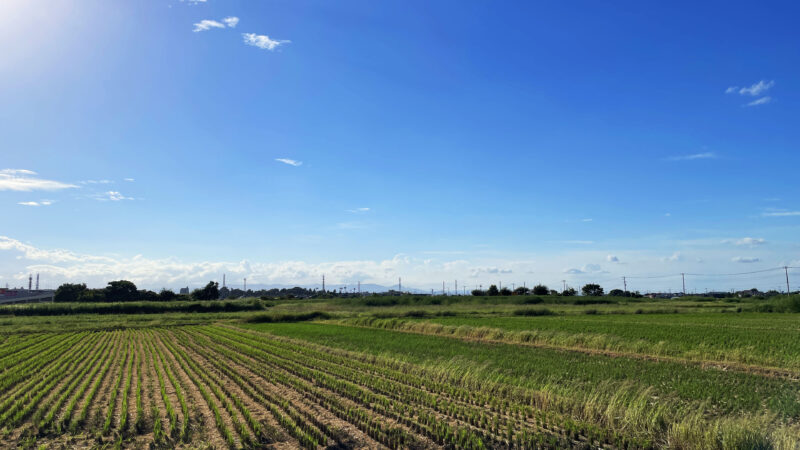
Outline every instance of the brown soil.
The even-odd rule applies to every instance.
[[[279,424],[265,406],[259,403],[247,395],[238,385],[208,362],[208,360],[197,352],[192,348],[181,345],[181,347],[196,363],[215,376],[223,384],[225,388],[239,397],[253,416],[262,426],[266,432],[269,443],[286,443],[295,446],[299,445],[298,442],[282,432]],[[215,357],[222,358],[221,354]],[[252,433],[252,428],[248,427]]]
[[[180,384],[187,402],[190,402],[193,406],[197,416],[194,423],[202,426],[190,428],[192,435],[190,438],[192,442],[205,441],[212,446],[218,448],[226,448],[227,444],[216,426],[213,412],[197,388],[182,369],[173,355],[161,340],[162,336],[156,333],[155,343],[161,350],[170,366],[173,373]]]
[[[152,365],[154,384],[154,395],[157,400],[157,405],[164,416],[166,417],[166,407],[160,392],[160,385],[158,381],[158,376],[155,372],[155,364],[157,364],[162,374],[164,381],[165,390],[168,399],[175,413],[176,421],[176,431],[180,429],[180,425],[185,420],[190,419],[184,417],[179,400],[174,387],[168,377],[154,346],[156,340],[150,335],[147,336],[148,344],[151,350],[152,360]],[[164,423],[164,429],[167,431],[170,425],[168,419]],[[188,398],[186,403],[191,403]]]
[[[255,375],[258,382],[276,393],[275,397],[289,399],[294,407],[308,412],[313,415],[320,415],[327,416],[325,421],[321,421],[346,432],[351,436],[364,436],[362,442],[365,448],[385,447],[360,431],[356,434],[349,434],[349,430],[358,430],[356,426],[339,418],[329,411],[322,407],[317,402],[309,393],[297,391],[288,386],[270,384],[261,376]],[[414,435],[418,441],[424,444],[425,448],[440,448],[437,444],[426,437],[416,433],[391,418],[372,411],[371,413],[383,423],[405,429],[408,433]],[[359,407],[369,410],[365,405],[360,405],[333,392],[320,386],[315,386],[336,398],[346,406]],[[240,354],[240,356],[259,365],[265,364],[246,355]],[[271,367],[270,370],[278,370],[290,376],[294,376],[283,370]],[[253,373],[246,368],[238,366],[245,373]]]
[[[208,350],[218,357],[224,359],[226,364],[239,374],[253,382],[272,397],[278,399],[288,399],[290,404],[302,414],[308,414],[335,430],[339,430],[342,436],[337,436],[341,440],[340,445],[349,448],[385,448],[381,444],[370,437],[352,424],[339,418],[331,412],[310,401],[293,389],[267,381],[263,376],[255,373],[246,367],[237,363],[230,358],[213,350]],[[250,361],[255,361],[248,356],[240,354],[240,356]]]
[[[121,420],[122,414],[128,414],[128,410],[122,411],[122,402],[124,393],[126,389],[126,384],[130,373],[136,370],[133,364],[134,356],[133,349],[130,343],[131,336],[130,335],[131,331],[126,330],[123,339],[123,348],[128,350],[128,355],[125,361],[123,377],[119,385],[119,389],[115,403],[111,429],[112,435],[116,440],[120,433],[126,430],[120,430]],[[130,407],[130,396],[127,403]],[[127,423],[126,428],[130,426],[130,422]],[[131,389],[134,387],[132,382]],[[129,422],[131,417],[128,417]]]
[[[99,375],[99,371],[101,371],[107,360],[114,358],[114,350],[119,344],[120,339],[116,336],[111,336],[111,342],[109,343],[109,347],[105,356],[100,358],[96,364],[99,368],[95,376]],[[75,421],[78,417],[82,407],[91,390],[91,388],[95,380],[93,378],[89,383],[85,391],[81,394],[81,398],[77,402],[72,412],[70,419]],[[62,411],[58,415],[57,421],[63,420],[66,411]],[[80,382],[76,389],[80,388]],[[68,400],[67,403],[72,400]],[[88,377],[89,373],[86,374]]]
[[[120,333],[120,341],[117,345],[118,352],[104,378],[92,402],[87,415],[86,422],[83,426],[83,430],[90,430],[101,431],[105,413],[108,403],[112,386],[119,372],[120,361],[124,356],[124,343],[125,345],[124,335]]]
[[[41,410],[42,416],[46,415],[51,406],[48,402],[58,398],[61,394],[60,390],[71,381],[70,376],[80,370],[89,360],[91,356],[103,343],[105,339],[101,338],[95,341],[80,360],[72,360],[66,372],[67,376],[63,377],[48,394],[43,397],[39,402],[35,411],[31,414],[35,415],[42,409],[42,405],[48,405],[47,410]],[[19,444],[21,439],[24,439],[37,433],[36,424],[29,418],[6,435],[0,444],[5,447],[6,445],[15,446]]]

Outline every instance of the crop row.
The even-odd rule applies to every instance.
[[[494,385],[476,386],[461,383],[457,374],[438,374],[422,367],[229,326],[212,325],[52,334],[9,335],[0,345],[0,447],[62,442],[64,434],[72,434],[71,442],[97,446],[170,448],[203,444],[233,448],[260,448],[279,441],[307,449],[352,447],[502,449],[585,447],[649,447],[649,443],[603,429],[542,408],[543,398]]]
[[[513,404],[507,399],[490,403],[467,402],[450,397],[452,390],[428,391],[397,380],[397,375],[379,367],[364,368],[348,366],[342,361],[337,365],[321,357],[315,359],[307,348],[304,354],[301,345],[291,345],[272,338],[254,336],[245,332],[215,327],[207,327],[189,332],[195,342],[201,341],[201,334],[210,340],[202,345],[217,351],[215,358],[229,357],[261,374],[305,395],[328,409],[335,408],[326,397],[333,395],[339,402],[345,400],[362,406],[367,416],[377,416],[399,425],[398,430],[406,430],[410,435],[419,434],[439,444],[463,447],[502,446],[527,447],[534,445],[570,446],[602,440],[623,444],[629,443],[612,434],[604,434],[590,425],[576,423],[568,418],[542,414],[531,408]]]

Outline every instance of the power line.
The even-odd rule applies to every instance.
[[[712,276],[735,276],[751,274],[762,273],[780,270],[784,270],[784,267],[777,267],[773,268],[759,270],[746,272],[735,273],[721,274],[704,274],[690,273],[686,273],[686,275],[697,276],[703,276],[707,277]]]

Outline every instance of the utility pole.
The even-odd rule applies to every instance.
[[[359,296],[361,292],[360,285],[360,281],[358,281],[358,292]]]
[[[37,273],[35,286],[35,290],[38,291],[39,291],[39,273]]]
[[[324,294],[325,292],[325,276],[323,273],[322,278],[322,290]]]
[[[401,277],[399,277],[398,280],[398,291],[402,293],[402,286]]]
[[[790,293],[790,289],[788,273],[788,266],[784,266],[786,279],[787,295],[791,294]]]
[[[684,297],[686,295],[685,280],[685,273],[681,273],[682,277],[682,281],[683,293]]]
[[[566,280],[562,280],[563,288],[562,292],[565,291],[566,291]]]
[[[442,295],[446,294],[445,293],[445,283],[443,280],[442,285]]]
[[[226,282],[226,274],[223,274],[223,278],[222,287],[225,288]]]
[[[29,278],[28,291],[31,291],[32,289],[32,274],[29,274]]]
[[[247,279],[245,278],[244,278],[244,289],[243,289],[246,294],[247,291],[246,283]]]
[[[458,293],[457,280],[455,280],[454,285],[454,291],[457,296]]]
[[[627,277],[623,276],[624,292],[627,293],[627,287],[626,278]]]

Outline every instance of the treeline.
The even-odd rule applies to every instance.
[[[172,313],[204,313],[250,311],[261,311],[272,305],[261,300],[255,299],[247,300],[219,301],[176,301],[166,302],[160,301],[154,302],[144,301],[105,303],[46,303],[0,306],[0,315],[27,316],[46,316],[84,314],[149,314]]]
[[[472,304],[478,305],[493,304],[506,304],[529,305],[545,304],[556,305],[583,305],[614,304],[622,302],[639,302],[643,299],[623,299],[606,296],[599,297],[595,296],[572,296],[550,295],[537,296],[533,295],[498,296],[457,296],[410,294],[391,296],[369,296],[345,298],[331,300],[331,303],[342,305],[375,307],[390,306],[414,306]]]
[[[577,291],[573,288],[568,288],[560,292],[549,288],[545,285],[539,284],[532,288],[522,287],[518,287],[513,290],[503,287],[499,289],[496,285],[492,285],[486,290],[475,289],[471,291],[472,295],[481,297],[486,296],[524,296],[531,295],[544,296],[548,295],[569,297],[577,295]],[[583,296],[599,297],[605,295],[604,290],[599,284],[590,283],[585,285],[580,289]],[[620,289],[613,289],[608,294],[609,296],[639,298],[644,297],[638,292],[624,291]]]
[[[244,290],[236,288],[232,289],[225,287],[219,289],[220,299],[234,299],[248,297],[255,297],[265,299],[299,299],[317,297],[322,297],[323,293],[315,289],[309,289],[301,287],[264,289],[254,290],[250,289]],[[324,295],[328,296],[328,292]]]
[[[211,281],[203,289],[196,289],[188,295],[178,294],[168,289],[164,289],[158,293],[148,290],[139,290],[133,282],[126,280],[110,281],[104,289],[90,289],[84,284],[73,284],[65,283],[58,287],[54,295],[54,301],[60,303],[108,303],[141,302],[186,301],[192,300],[199,301],[216,300],[220,298],[220,291],[216,282]]]

